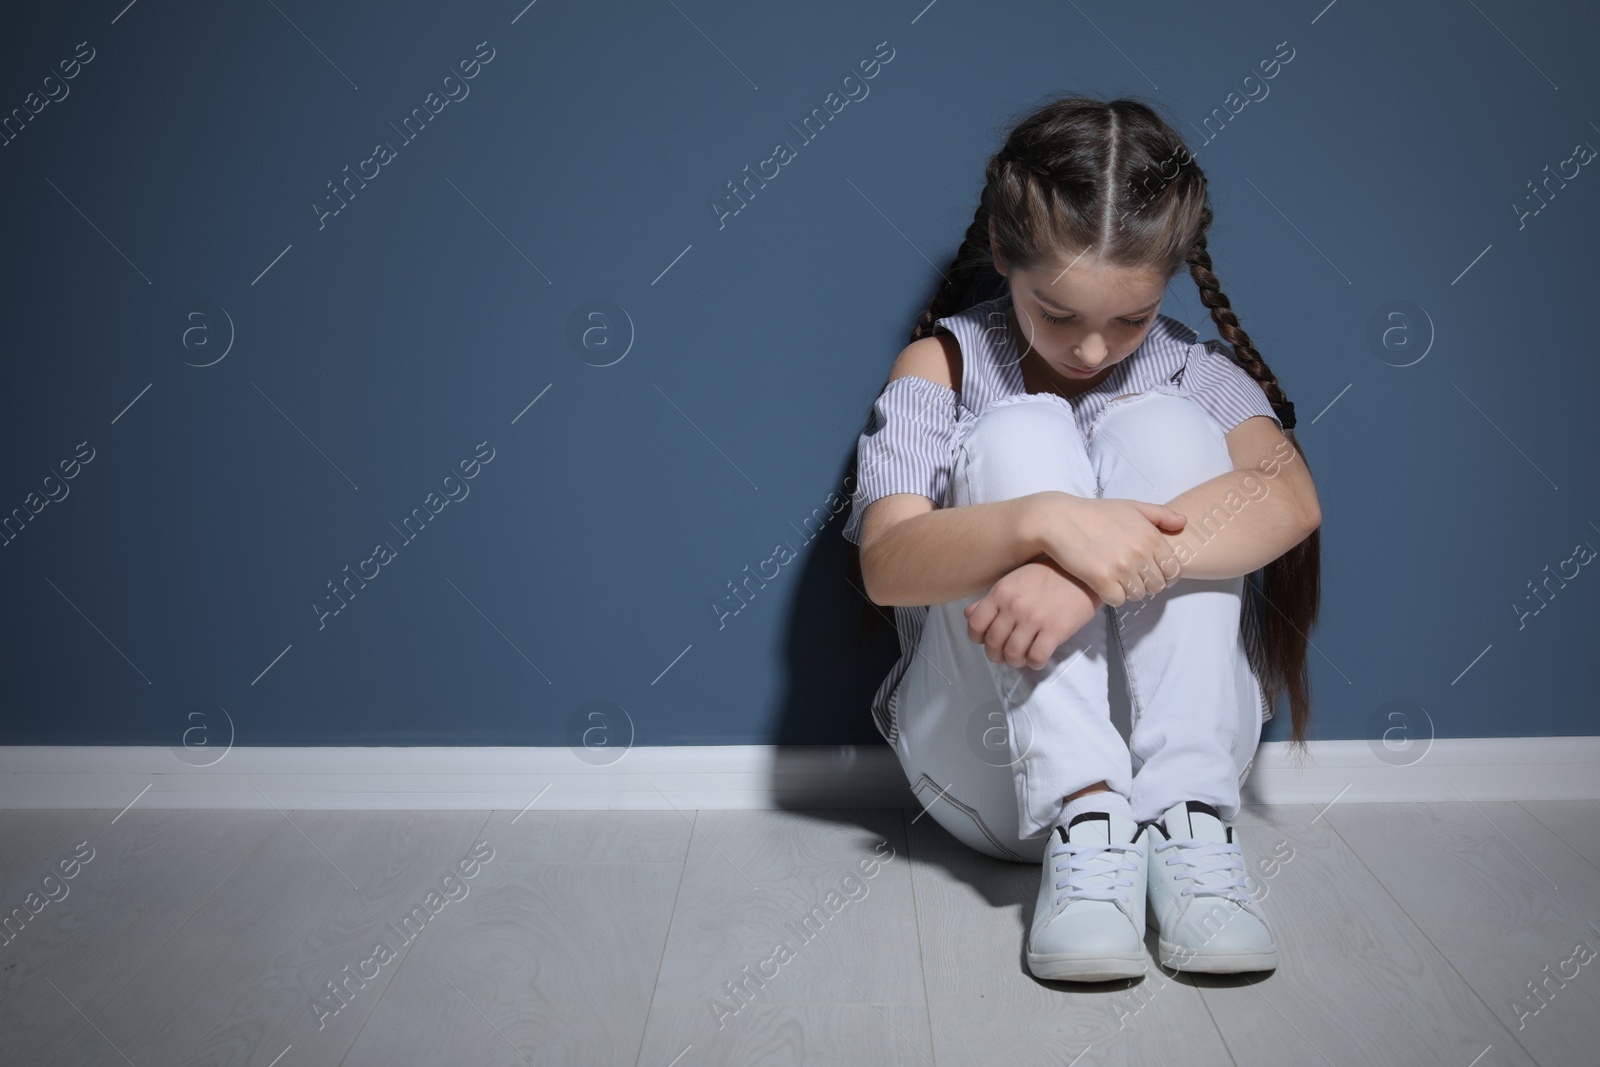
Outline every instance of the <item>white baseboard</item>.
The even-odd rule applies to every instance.
[[[592,765],[567,748],[480,747],[235,747],[218,758],[201,750],[130,746],[0,746],[0,808],[162,808],[407,809],[510,809],[582,809],[920,807],[897,760],[888,746],[733,746],[637,747],[604,765]],[[1600,737],[1560,737],[1435,739],[1421,758],[1403,767],[1385,763],[1365,741],[1313,741],[1304,767],[1290,761],[1287,742],[1263,742],[1245,786],[1244,805],[1433,801],[1600,798]],[[596,760],[612,753],[589,752]]]

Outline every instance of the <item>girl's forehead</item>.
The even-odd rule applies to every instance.
[[[1164,279],[1161,272],[1150,268],[1132,268],[1108,264],[1091,253],[1067,256],[1057,255],[1042,264],[1024,272],[1043,284],[1078,284],[1087,281],[1094,284],[1143,284]]]
[[[1163,292],[1166,286],[1166,278],[1159,272],[1105,266],[1086,257],[1073,262],[1021,272],[1018,281],[1038,294],[1069,303],[1076,299],[1085,302],[1122,299],[1130,295],[1143,295]]]

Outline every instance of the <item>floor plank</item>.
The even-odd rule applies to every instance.
[[[465,811],[298,811],[260,814],[276,821],[254,850],[178,928],[157,953],[97,1013],[83,1012],[94,1023],[49,1063],[77,1066],[113,1062],[267,1064],[289,1045],[295,1048],[294,1065],[340,1063],[396,969],[393,962],[364,967],[378,941],[387,940],[402,957],[405,949],[385,924],[402,922],[467,851],[489,813]],[[343,983],[343,1001],[327,990],[337,975]],[[319,999],[339,1007],[319,1019]]]
[[[1540,800],[1517,802],[1520,807],[1600,870],[1600,800]]]
[[[666,810],[540,810],[536,806],[525,811],[494,811],[479,837],[494,844],[498,863],[683,863],[692,830],[694,812]]]
[[[84,839],[78,830],[91,824],[107,823],[117,812],[100,813],[87,809],[0,809],[0,893],[0,906],[8,910],[20,904],[26,893],[36,888],[35,868],[53,869],[59,859],[70,855],[74,845]]]
[[[577,1064],[634,1067],[681,870],[680,863],[506,863],[498,851],[470,884],[470,890],[418,938],[344,1061],[345,1067],[462,1063],[483,1064]]]
[[[95,811],[41,857],[27,884],[36,885],[47,874],[58,876],[56,895],[5,949],[0,969],[0,1030],[9,1049],[26,1062],[46,1062],[91,1027],[87,1020],[112,1017],[122,988],[237,866],[245,861],[278,818],[267,811],[133,810],[127,812]],[[61,877],[60,859],[84,856],[71,878]]]
[[[665,1065],[689,1050],[683,1061],[700,1064],[797,1063],[927,1064],[933,1058],[901,810],[895,808],[829,811],[700,811],[696,819],[638,1062]]]
[[[1533,951],[1565,954],[1588,919],[1600,917],[1600,885],[1593,865],[1516,802],[1477,802],[1396,804],[1335,804],[1325,816],[1376,878],[1439,950],[1506,952]]]
[[[1280,966],[1268,975],[1196,978],[1238,1067],[1274,1067],[1285,1062],[1349,1064],[1404,1063],[1418,1067],[1485,1067],[1536,1062],[1495,1017],[1473,985],[1456,971],[1359,855],[1370,845],[1365,832],[1387,833],[1384,815],[1393,816],[1392,805],[1340,805],[1325,815],[1318,806],[1276,806],[1265,812],[1242,812],[1235,831],[1244,846],[1255,893],[1263,902],[1280,948]],[[1330,820],[1334,813],[1353,816],[1336,830]],[[1360,807],[1379,808],[1369,828]]]
[[[1472,986],[1519,1045],[1540,1063],[1549,1067],[1596,1062],[1600,1040],[1600,958],[1590,954],[1600,950],[1600,938],[1591,931],[1585,940],[1587,964],[1575,959],[1571,949],[1564,953],[1519,952],[1493,953],[1446,952],[1449,962]]]

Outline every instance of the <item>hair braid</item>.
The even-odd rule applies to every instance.
[[[967,297],[985,264],[983,252],[988,242],[988,213],[986,207],[980,204],[957,252],[946,271],[942,272],[943,281],[933,299],[918,318],[910,336],[911,342],[933,334],[936,319],[956,313],[971,304]]]
[[[1320,573],[1320,527],[1261,570],[1260,596],[1266,601],[1266,614],[1260,621],[1268,662],[1268,677],[1262,680],[1270,704],[1287,693],[1293,723],[1291,745],[1304,751],[1304,735],[1310,719],[1309,677],[1306,666],[1307,635],[1295,619],[1308,623],[1318,616],[1321,583],[1306,578]],[[1294,432],[1295,413],[1272,369],[1265,363],[1240,325],[1214,273],[1203,227],[1186,258],[1202,301],[1227,344],[1233,361],[1259,383],[1283,426],[1284,435],[1294,447],[1300,462],[1307,462]],[[1202,227],[1209,226],[1211,213],[1208,206],[1201,213]]]
[[[1292,430],[1296,423],[1293,406],[1284,393],[1275,375],[1255,349],[1249,337],[1242,328],[1212,268],[1205,235],[1203,230],[1186,257],[1190,273],[1197,286],[1202,304],[1208,308],[1219,332],[1232,348],[1232,359],[1256,380],[1262,388],[1285,430]],[[1202,217],[1209,223],[1210,212],[1208,208]]]

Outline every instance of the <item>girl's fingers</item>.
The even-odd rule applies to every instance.
[[[989,626],[985,641],[986,653],[991,661],[997,663],[1005,662],[1005,646],[1015,626],[1015,621],[1002,617],[997,619]]]
[[[1037,671],[1047,665],[1060,643],[1051,633],[1042,629],[1036,636],[1030,649],[1029,666]]]
[[[983,643],[988,629],[993,620],[996,611],[985,597],[964,609],[968,624],[968,637],[975,643]]]
[[[1007,664],[1015,668],[1020,668],[1028,665],[1028,661],[1037,633],[1032,627],[1019,625],[1012,633],[1005,646],[1005,657]]]

